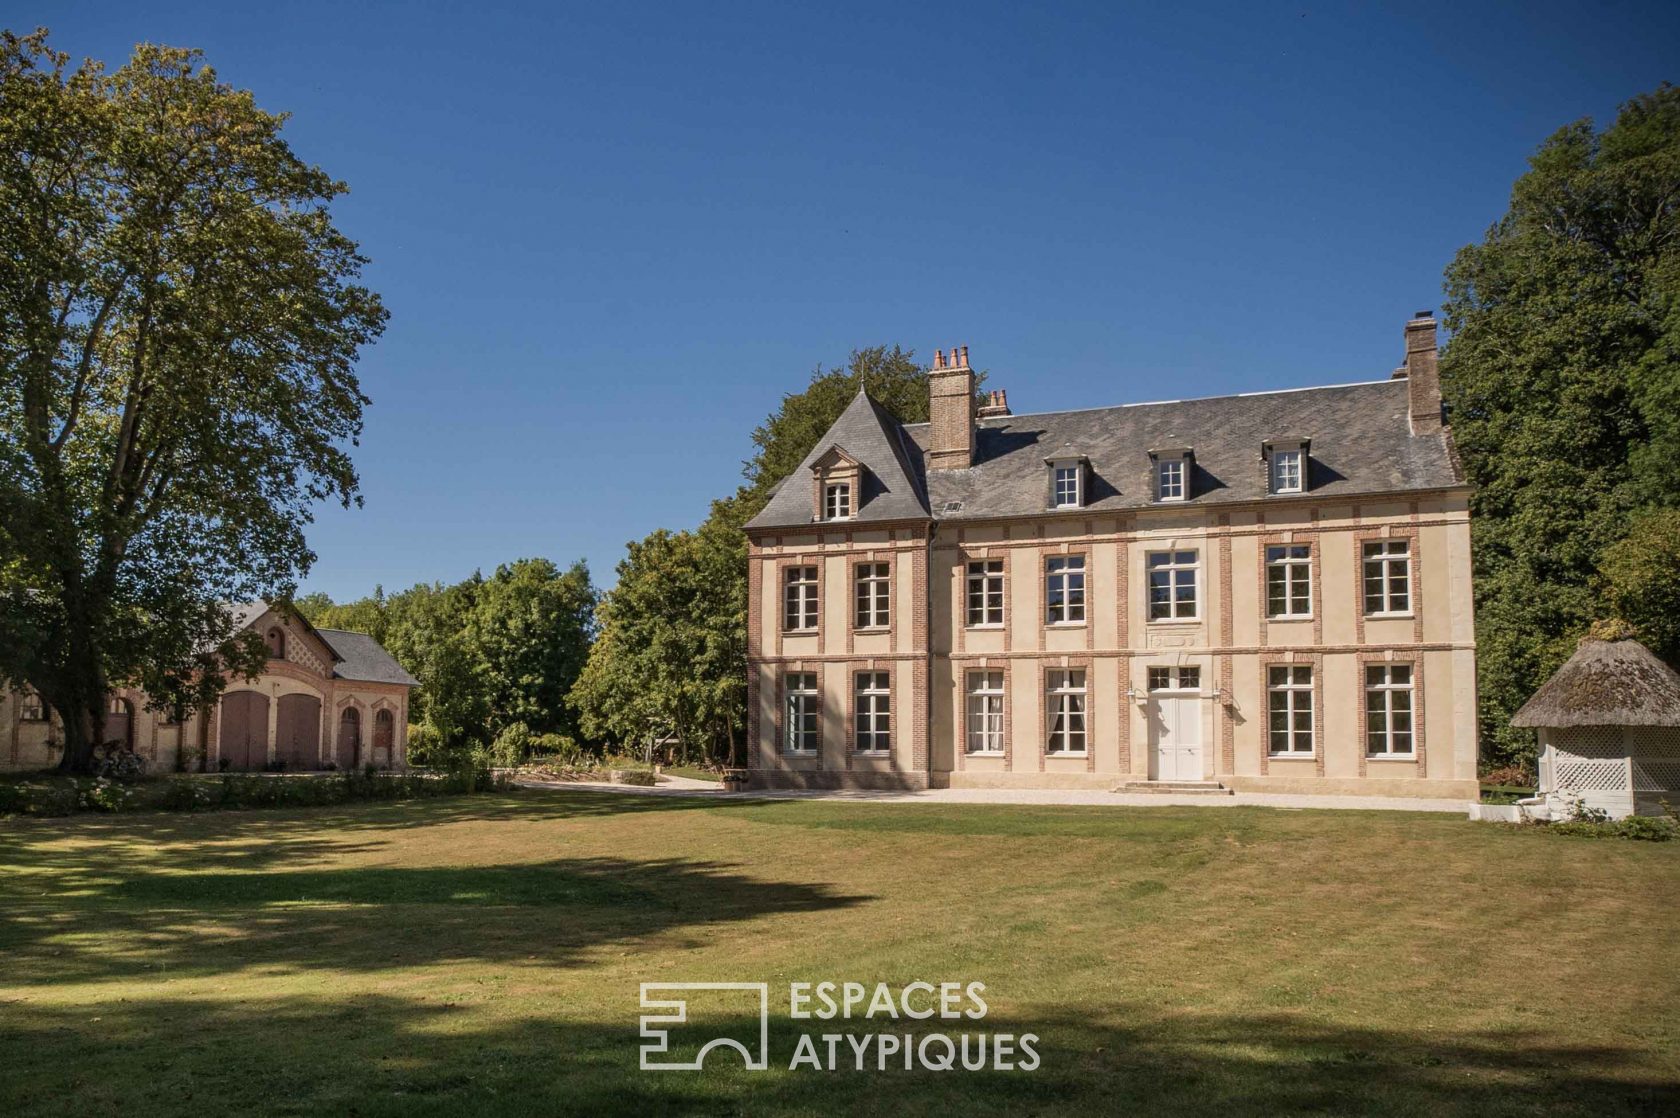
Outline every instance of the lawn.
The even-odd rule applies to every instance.
[[[283,811],[0,820],[0,1114],[549,1115],[559,1113],[1128,1113],[1146,1115],[1659,1113],[1680,1105],[1679,845],[1574,839],[1430,815],[1233,808],[1042,808],[826,802],[712,802],[566,789]],[[638,1071],[638,983],[677,979],[771,983],[771,1070],[748,1073],[715,1053],[702,1073]],[[836,1031],[1036,1033],[1039,1068],[1004,1072],[853,1071],[787,1070],[798,1034]],[[967,1022],[789,1021],[787,982],[985,982],[986,1018]],[[755,1018],[718,1008],[722,1026],[752,1031]]]

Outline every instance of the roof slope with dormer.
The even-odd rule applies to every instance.
[[[926,504],[893,503],[891,518],[922,518],[947,521],[1047,516],[1046,459],[1085,456],[1089,471],[1080,513],[1156,507],[1150,450],[1189,448],[1193,458],[1189,499],[1165,507],[1220,505],[1255,501],[1400,496],[1414,492],[1465,487],[1445,431],[1412,435],[1408,421],[1408,385],[1404,378],[1376,382],[978,419],[973,464],[970,468],[924,471],[921,454],[929,429],[927,424],[900,425],[876,405],[871,409],[884,451],[893,445],[892,429],[899,431],[910,456],[902,465],[907,479],[915,478]],[[1270,496],[1262,447],[1284,437],[1309,440],[1307,487],[1302,495]],[[786,485],[748,528],[791,527],[813,521],[808,492],[802,485]],[[840,428],[859,409],[856,401],[808,459],[806,466],[836,441],[854,450],[855,438]]]
[[[929,519],[929,510],[920,475],[921,451],[900,422],[861,390],[791,477],[778,486],[766,507],[747,524],[748,529],[811,524],[815,517],[809,487],[799,482],[836,450],[857,463],[861,470],[861,494],[849,523]]]

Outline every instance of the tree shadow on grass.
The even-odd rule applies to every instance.
[[[782,989],[772,998],[769,1070],[749,1073],[729,1051],[715,1051],[700,1072],[641,1072],[636,989],[622,990],[622,1020],[581,1020],[558,1004],[487,1021],[478,1007],[377,995],[333,1000],[165,1000],[44,1008],[0,1016],[0,1049],[16,1056],[0,1085],[0,1109],[20,1117],[51,1114],[326,1113],[359,1115],[706,1114],[1095,1114],[1258,1118],[1297,1113],[1455,1116],[1668,1114],[1680,1100],[1673,1082],[1638,1049],[1563,1043],[1553,1034],[1513,1031],[1450,1035],[1325,1024],[1286,1016],[1214,1017],[1159,1013],[1146,1006],[1125,1007],[1126,1025],[1027,1012],[977,1021],[917,1023],[789,1021]],[[1036,1035],[1040,1066],[1034,1071],[905,1071],[897,1056],[881,1071],[871,1047],[859,1071],[849,1043],[840,1041],[838,1070],[788,1069],[798,1034],[909,1032],[914,1047],[923,1033]],[[717,1021],[719,1035],[756,1037],[757,1017],[734,1016]]]
[[[0,915],[0,957],[6,958],[8,982],[35,984],[160,973],[176,976],[260,967],[266,971],[319,967],[377,971],[457,960],[527,962],[544,966],[572,966],[589,949],[685,928],[847,907],[868,899],[815,884],[758,879],[718,862],[577,858],[531,864],[421,867],[363,866],[274,872],[108,873],[95,868],[55,875],[52,893],[41,897],[13,896]]]

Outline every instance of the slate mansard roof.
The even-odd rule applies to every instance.
[[[1376,382],[980,419],[976,424],[974,464],[966,469],[926,471],[922,460],[928,424],[902,425],[862,393],[748,528],[800,527],[814,522],[809,479],[812,464],[837,443],[864,466],[865,491],[851,522],[927,519],[949,521],[1064,515],[1070,510],[1049,511],[1045,459],[1063,456],[1089,459],[1083,512],[1160,507],[1153,497],[1151,450],[1189,447],[1193,453],[1192,496],[1172,508],[1300,498],[1269,495],[1261,446],[1270,441],[1298,438],[1310,441],[1306,499],[1394,495],[1464,486],[1445,431],[1413,435],[1408,424],[1408,381],[1393,379]]]
[[[419,681],[400,666],[394,657],[369,635],[357,632],[332,629],[316,629],[318,633],[340,659],[334,668],[334,677],[350,680],[418,686]]]

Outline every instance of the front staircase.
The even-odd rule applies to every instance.
[[[1112,791],[1131,794],[1214,795],[1234,795],[1234,791],[1214,781],[1145,780],[1147,781],[1127,781],[1115,787]]]

